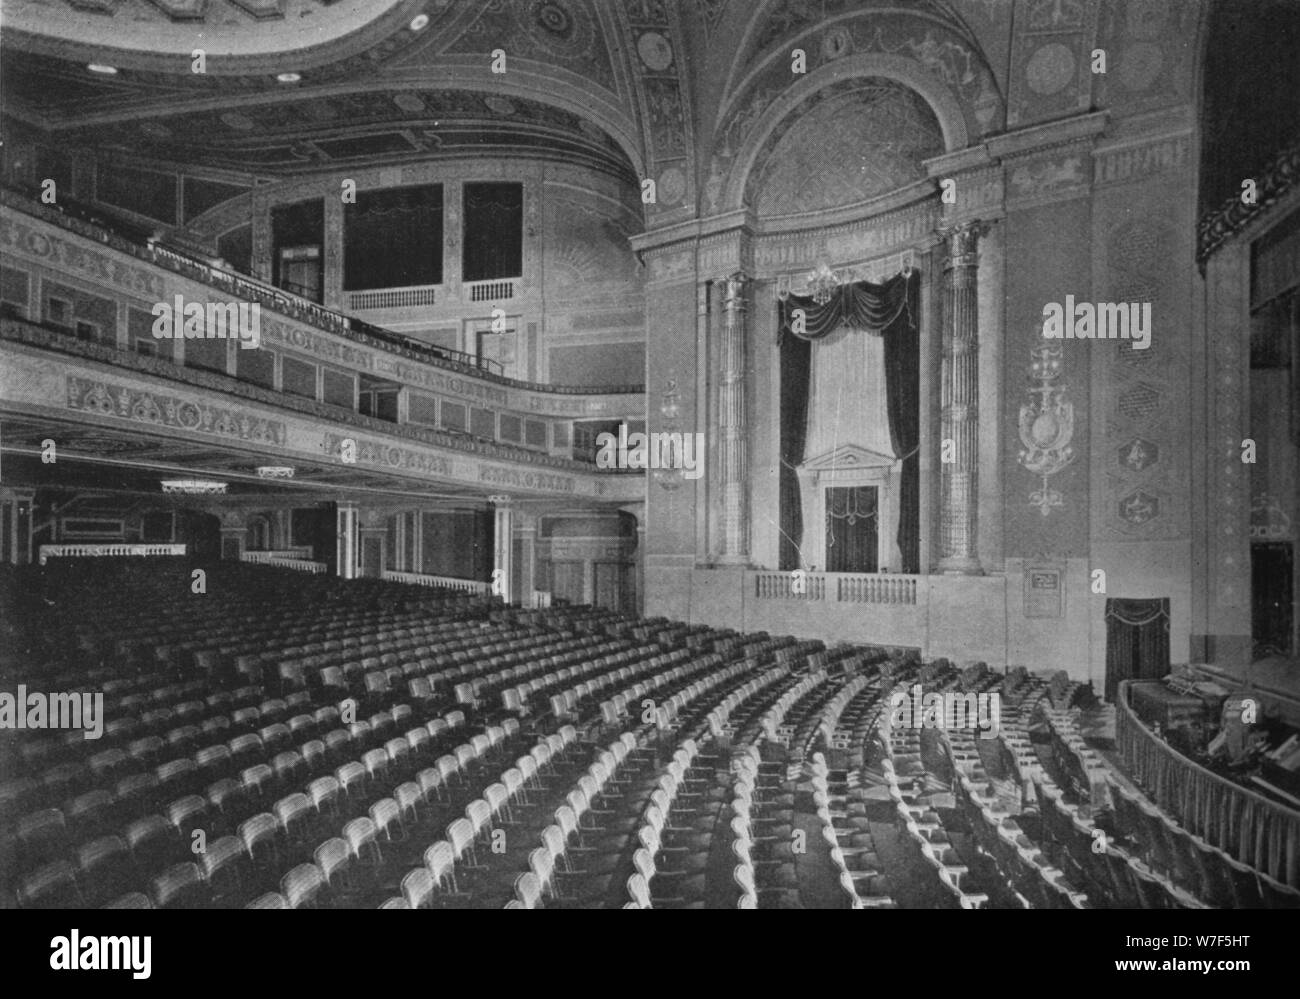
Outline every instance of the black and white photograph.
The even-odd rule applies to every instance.
[[[179,931],[217,917],[165,917],[156,910],[778,909],[1112,910],[1111,915],[1009,920],[998,933],[1091,933],[1085,982],[1164,971],[1244,986],[1267,954],[1241,923],[1181,911],[1300,909],[1300,0],[5,0],[0,11],[0,904],[19,926],[55,926],[22,961],[38,968],[151,976],[149,938],[96,934]],[[874,914],[858,932],[888,934],[916,918]],[[927,932],[969,933],[959,915],[926,917]]]

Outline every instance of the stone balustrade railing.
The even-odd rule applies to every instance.
[[[251,563],[269,565],[314,574],[323,574],[327,572],[329,566],[325,563],[298,558],[283,557],[267,552],[244,552],[241,556],[241,561]]]
[[[386,580],[430,587],[454,589],[486,596],[490,590],[490,583],[476,580],[388,570],[384,570],[381,577]]]
[[[795,570],[791,571],[758,571],[752,573],[754,596],[760,599],[891,605],[916,605],[921,576],[883,573],[874,574],[822,573]]]
[[[54,557],[111,557],[134,556],[183,556],[187,554],[187,544],[174,544],[74,543],[72,544],[53,544],[41,545],[38,550],[39,563],[44,566],[48,559]]]

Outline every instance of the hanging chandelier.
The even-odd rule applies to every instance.
[[[168,493],[197,494],[201,495],[226,494],[228,483],[219,481],[199,479],[173,479],[171,480],[161,480],[162,492]]]

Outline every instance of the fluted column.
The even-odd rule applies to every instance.
[[[742,272],[723,279],[723,318],[719,404],[720,471],[722,478],[722,543],[720,562],[732,564],[749,564],[749,529],[747,503],[746,401],[745,388],[746,367],[745,290],[747,279]]]
[[[493,595],[500,595],[506,604],[513,603],[513,540],[514,512],[511,502],[511,497],[506,495],[493,495],[488,498],[494,509],[494,554],[492,578],[493,582]]]
[[[358,508],[350,503],[342,502],[337,505],[336,536],[336,568],[338,576],[345,579],[357,578],[358,543]]]
[[[988,229],[981,220],[941,227],[939,231],[947,247],[943,283],[944,309],[942,335],[941,461],[941,517],[939,570],[948,573],[978,574],[982,571],[977,548],[979,395],[978,386],[978,240]]]

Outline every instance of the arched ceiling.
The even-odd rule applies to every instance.
[[[1193,82],[1207,0],[666,0],[7,0],[0,34],[5,112],[58,143],[114,144],[148,156],[220,165],[258,175],[299,172],[363,156],[372,163],[444,154],[502,155],[551,145],[555,155],[617,166],[633,179],[654,178],[659,198],[645,210],[652,226],[730,210],[756,190],[750,178],[782,117],[772,110],[793,100],[801,82],[885,75],[923,93],[940,118],[950,148],[1004,132],[1104,107],[1115,118],[1198,105]],[[1110,73],[1089,72],[1090,53],[1099,47],[1110,54]],[[791,70],[791,51],[806,51],[806,76]],[[192,49],[206,52],[205,73],[192,72]],[[88,72],[90,61],[114,66],[113,76]],[[502,50],[507,72],[493,73],[491,55]],[[861,68],[869,62],[897,66],[886,74]]]
[[[56,141],[116,146],[175,163],[218,165],[257,174],[276,174],[364,156],[372,162],[439,153],[493,155],[537,150],[637,176],[643,172],[646,134],[623,38],[626,23],[609,4],[595,0],[488,0],[484,3],[455,3],[445,0],[81,0],[18,0],[1,33],[6,114],[45,131]],[[202,72],[195,72],[195,49],[203,51]],[[112,67],[113,73],[92,72],[90,63]],[[504,52],[504,67],[493,56]]]
[[[366,164],[471,154],[501,156],[516,154],[582,164],[636,182],[625,153],[607,133],[576,113],[533,99],[460,89],[384,88],[348,91],[222,110],[215,108],[87,127],[78,133],[104,150],[119,151],[167,162],[284,175],[359,162]]]

